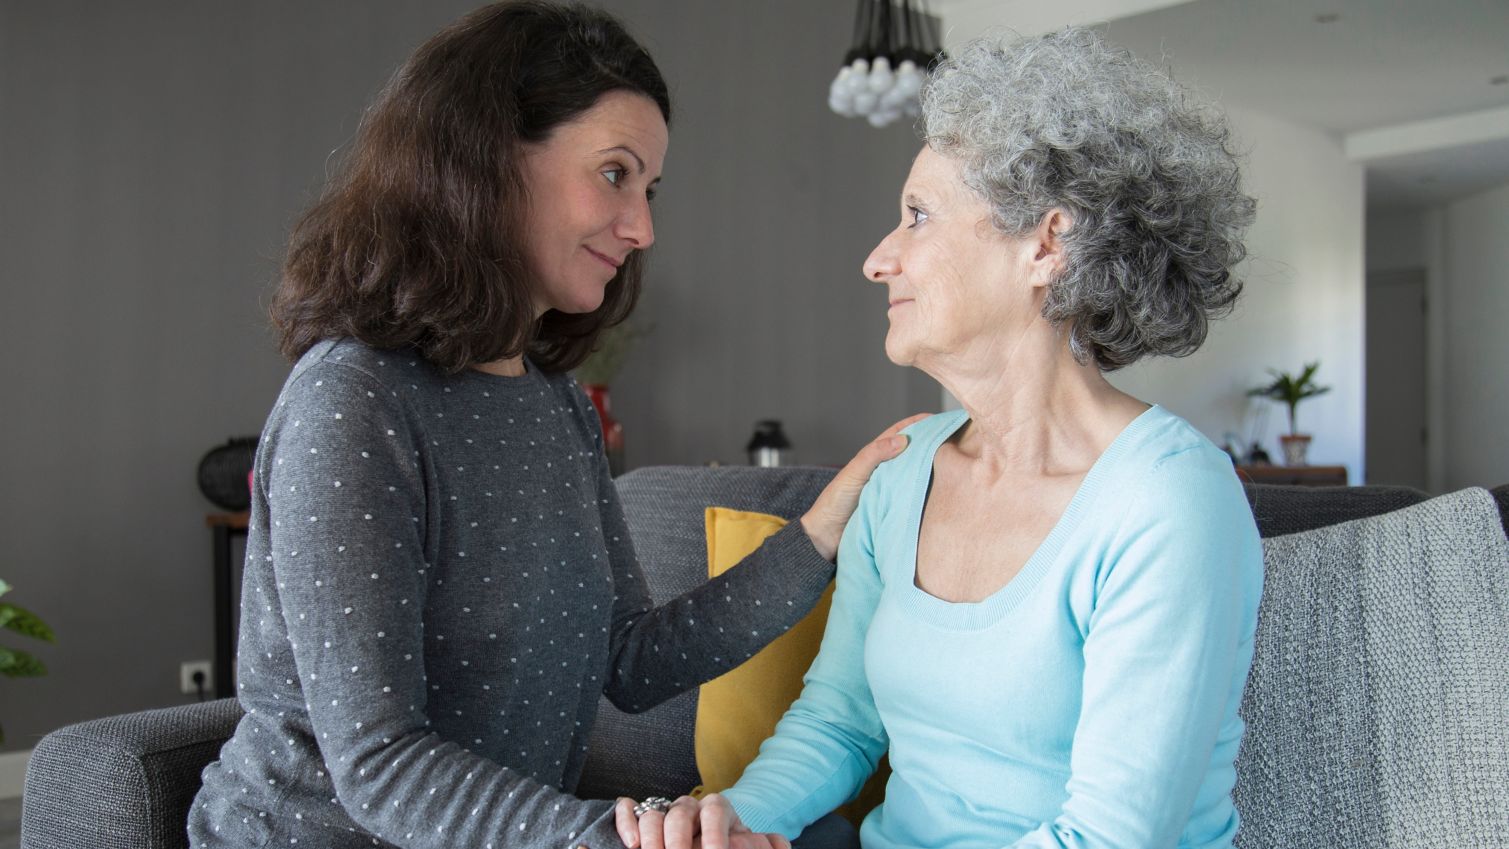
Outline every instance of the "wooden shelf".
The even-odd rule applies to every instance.
[[[1310,486],[1319,487],[1348,485],[1346,466],[1334,465],[1311,466],[1248,465],[1240,465],[1235,468],[1243,480],[1251,483]]]

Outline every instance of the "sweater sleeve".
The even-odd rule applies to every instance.
[[[273,564],[280,607],[320,758],[307,768],[329,772],[339,804],[357,824],[388,843],[403,847],[573,846],[615,847],[609,802],[576,800],[436,735],[427,716],[424,614],[427,588],[424,537],[428,518],[422,453],[402,407],[382,383],[351,367],[324,364],[311,368],[286,390],[258,457],[259,481],[266,494]]]
[[[818,553],[798,521],[789,523],[733,568],[658,607],[653,604],[642,567],[633,546],[602,446],[600,424],[585,396],[578,390],[573,394],[597,448],[599,502],[603,532],[614,576],[614,602],[606,696],[622,711],[641,712],[737,667],[801,620],[825,592],[834,575],[834,566]]]
[[[839,547],[837,584],[819,653],[804,678],[804,688],[735,785],[724,793],[747,826],[757,832],[777,832],[792,840],[809,824],[855,797],[888,748],[889,742],[872,697],[864,667],[865,638],[883,589],[872,543],[880,498],[875,480],[863,490],[859,507],[844,532]]]
[[[1068,795],[1059,815],[1010,845],[1019,849],[1139,847],[1175,847],[1189,821],[1221,733],[1240,691],[1250,659],[1262,567],[1260,541],[1240,486],[1226,465],[1200,456],[1202,449],[1190,449],[1164,459],[1128,502],[1124,529],[1101,566],[1084,640],[1083,702],[1072,744]],[[1229,764],[1226,788],[1235,780]]]

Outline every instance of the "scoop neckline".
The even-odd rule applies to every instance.
[[[1139,437],[1163,415],[1163,409],[1154,403],[1127,424],[1089,469],[1060,517],[1017,574],[991,594],[977,601],[953,602],[935,596],[917,585],[917,559],[921,523],[935,470],[936,452],[970,420],[966,411],[960,409],[955,419],[939,429],[925,445],[925,456],[918,466],[912,491],[920,494],[909,504],[906,545],[907,557],[903,574],[902,597],[907,607],[936,626],[958,630],[975,630],[995,624],[1018,608],[1056,562],[1065,544],[1077,528],[1108,478],[1112,475],[1119,459]]]

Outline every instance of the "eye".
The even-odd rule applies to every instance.
[[[610,184],[617,186],[626,174],[626,169],[619,166],[614,166],[604,170],[601,173]]]
[[[909,229],[921,224],[928,220],[928,213],[915,206],[908,206],[907,210],[911,218],[911,223],[907,225]]]
[[[653,202],[658,194],[658,190],[655,188],[650,188],[646,190],[646,197],[647,201]]]

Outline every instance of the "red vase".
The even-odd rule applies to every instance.
[[[624,472],[624,440],[622,424],[612,415],[609,386],[598,384],[590,384],[583,387],[597,411],[604,437],[605,452],[609,463],[611,473],[615,478]]]

